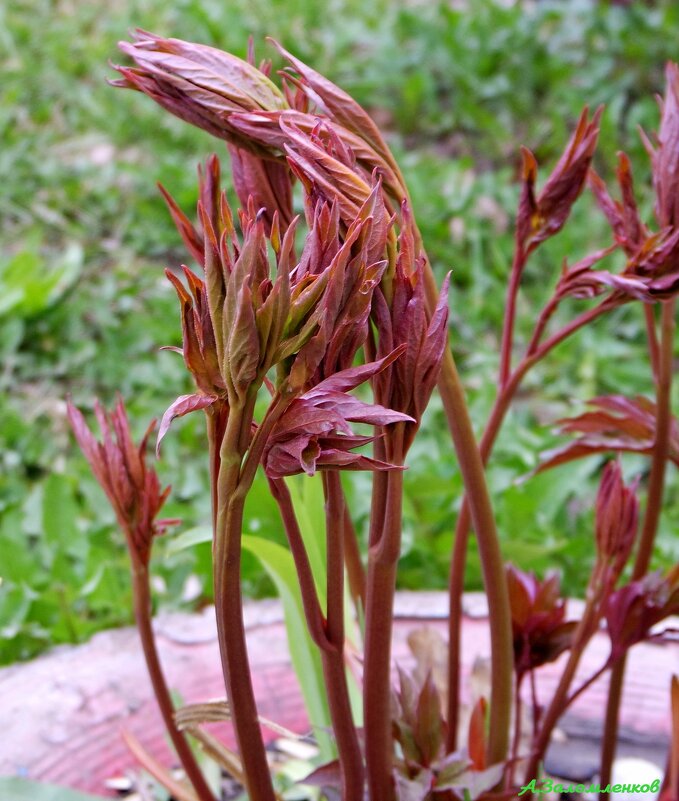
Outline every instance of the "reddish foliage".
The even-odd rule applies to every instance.
[[[556,659],[562,653],[569,648],[575,623],[566,621],[566,603],[560,596],[560,584],[558,574],[550,573],[541,581],[534,575],[520,570],[512,565],[507,565],[506,572],[508,585],[514,643],[515,669],[519,678],[527,672]]]
[[[146,465],[147,439],[156,422],[152,422],[138,446],[133,440],[123,400],[119,400],[112,412],[108,415],[99,402],[95,402],[95,412],[102,434],[102,442],[98,441],[89,429],[81,412],[72,404],[68,402],[68,416],[78,443],[114,510],[119,523],[125,533],[132,556],[144,564],[148,563],[153,536],[163,534],[167,527],[180,522],[172,519],[156,519],[170,492],[170,486],[162,490],[156,471]]]

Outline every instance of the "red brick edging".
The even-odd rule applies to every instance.
[[[171,757],[145,672],[135,630],[127,628],[98,633],[85,645],[57,648],[31,662],[0,669],[0,775],[21,775],[102,794],[104,779],[124,772],[133,762],[119,735],[122,725],[138,737],[150,753],[169,764]],[[260,601],[247,604],[246,621],[256,692],[262,715],[302,734],[307,730],[307,721],[294,675],[291,671],[280,607],[276,601]],[[161,614],[155,621],[160,650],[170,686],[177,690],[186,703],[224,696],[212,609],[197,615]],[[679,671],[679,644],[642,644],[632,651],[622,713],[622,725],[646,733],[669,734],[668,691],[671,673]],[[404,663],[410,660],[405,636],[414,628],[427,625],[445,634],[446,594],[429,592],[398,594],[394,649],[395,657]],[[487,657],[489,647],[483,595],[470,594],[465,597],[466,614],[463,625],[463,658],[466,677],[476,657]],[[572,713],[584,719],[599,720],[605,695],[606,678],[593,685],[575,704]],[[586,675],[602,663],[608,652],[607,637],[600,633],[584,654],[580,675]],[[542,700],[547,699],[559,676],[559,664],[546,666],[540,673],[538,687]],[[227,725],[218,732],[229,743],[234,744]],[[268,740],[279,736],[265,730]]]

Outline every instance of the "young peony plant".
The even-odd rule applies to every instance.
[[[227,143],[240,211],[234,216],[222,188],[220,162],[212,155],[200,171],[196,224],[161,186],[172,218],[198,270],[166,271],[179,299],[183,342],[180,351],[196,391],[177,398],[162,416],[157,448],[175,418],[200,410],[206,415],[212,502],[215,609],[228,707],[217,713],[232,720],[239,753],[235,754],[194,725],[189,731],[244,785],[251,801],[277,800],[262,737],[244,632],[240,568],[244,503],[261,466],[279,510],[296,570],[308,633],[320,654],[337,759],[305,780],[342,801],[413,801],[531,797],[555,725],[574,700],[607,670],[612,674],[602,758],[602,788],[610,777],[625,656],[636,643],[657,636],[657,625],[677,610],[677,570],[649,575],[668,461],[677,464],[677,426],[670,409],[675,296],[679,288],[679,222],[675,192],[679,179],[679,68],[669,64],[659,135],[651,153],[658,231],[641,221],[634,197],[629,159],[622,154],[617,168],[622,200],[614,200],[592,166],[603,110],[584,111],[568,145],[540,191],[536,190],[538,164],[524,148],[513,262],[509,272],[495,404],[477,445],[448,338],[448,276],[439,288],[423,244],[403,176],[383,137],[369,115],[346,93],[274,43],[287,64],[279,87],[271,80],[271,67],[208,47],[139,31],[120,48],[134,63],[119,67],[115,85],[143,92],[168,111]],[[568,337],[620,305],[637,302],[644,311],[655,398],[610,396],[592,400],[593,410],[559,424],[579,438],[545,457],[540,470],[592,454],[646,453],[651,462],[644,513],[640,515],[639,480],[625,484],[619,460],[609,460],[603,470],[593,533],[593,566],[582,617],[569,621],[556,574],[541,578],[503,563],[484,468],[508,410],[527,372]],[[437,688],[433,675],[400,674],[398,693],[392,690],[391,647],[406,458],[436,384],[442,400],[465,488],[457,518],[451,558],[447,688]],[[160,709],[191,786],[171,786],[182,800],[207,801],[213,797],[176,721],[153,642],[148,575],[151,541],[174,521],[155,520],[168,494],[146,463],[145,443],[133,444],[122,400],[110,417],[96,404],[104,442],[98,444],[75,407],[68,408],[75,435],[114,508],[130,549],[137,620]],[[516,361],[515,321],[522,278],[532,253],[564,227],[587,184],[611,226],[614,240],[570,266],[565,260],[546,305],[534,314],[534,332]],[[461,601],[469,533],[476,536],[488,600],[491,647],[490,697],[475,704],[464,747],[459,749]],[[312,566],[286,480],[290,475],[321,473],[326,507],[325,588]],[[365,631],[362,667],[363,727],[353,711],[346,666],[345,573]],[[373,484],[366,560],[362,554],[340,478],[343,470],[370,470]],[[582,650],[604,624],[611,639],[611,653],[600,668],[574,687]],[[535,672],[563,655],[563,669],[555,693],[543,709],[537,698]],[[679,775],[676,726],[663,797],[670,797]],[[524,679],[529,676],[533,726],[527,737],[521,726]],[[568,296],[588,305],[560,326],[558,311]],[[618,250],[627,258],[621,273],[603,269],[600,264]],[[305,222],[294,214],[293,185],[300,183]],[[355,432],[354,424],[373,426],[375,433]],[[371,389],[372,403],[351,393]]]

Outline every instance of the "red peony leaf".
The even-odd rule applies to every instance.
[[[163,415],[158,433],[156,444],[156,454],[159,458],[161,441],[169,429],[172,422],[175,418],[183,416],[194,411],[207,408],[213,404],[218,398],[200,394],[192,394],[180,396],[170,405]]]

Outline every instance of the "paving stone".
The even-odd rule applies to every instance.
[[[156,757],[170,765],[172,758],[146,673],[136,631],[127,628],[97,633],[88,643],[74,647],[59,647],[32,661],[0,669],[0,775],[22,775],[105,795],[105,779],[123,774],[133,762],[119,734],[124,726]],[[247,603],[245,612],[255,691],[262,715],[298,733],[308,732],[308,723],[289,659],[282,615],[279,602],[269,600]],[[187,703],[224,697],[213,608],[194,614],[161,614],[154,623],[161,657],[169,684]],[[626,732],[656,736],[665,743],[670,728],[667,695],[671,673],[679,671],[679,644],[644,644],[631,651],[621,718]],[[446,637],[447,594],[430,592],[397,594],[394,657],[403,664],[414,664],[406,642],[408,632],[425,624]],[[476,659],[488,659],[490,648],[483,596],[476,594],[465,599],[462,638],[465,698],[471,698],[470,672]],[[599,723],[605,699],[606,679],[600,680],[578,699],[570,713],[573,719]],[[585,652],[576,682],[603,663],[608,653],[607,637],[601,632]],[[543,703],[547,701],[560,675],[561,662],[547,666],[538,674],[538,693]],[[230,725],[224,723],[214,730],[229,745],[235,745]],[[264,737],[269,742],[279,735],[265,729]]]

